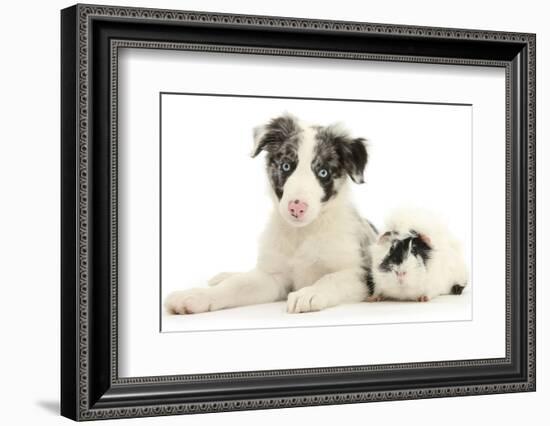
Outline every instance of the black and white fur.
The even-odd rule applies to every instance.
[[[287,312],[292,313],[316,311],[340,304],[365,301],[369,293],[368,280],[370,264],[368,246],[376,240],[376,232],[369,222],[361,218],[350,201],[348,176],[354,183],[364,183],[363,174],[368,158],[364,139],[352,137],[338,125],[322,126],[307,124],[290,115],[285,114],[254,130],[254,144],[251,156],[255,157],[262,152],[266,152],[266,169],[274,208],[260,241],[256,267],[248,272],[219,274],[210,280],[210,287],[174,292],[165,299],[165,307],[170,313],[189,314],[247,305],[287,300]],[[294,212],[291,208],[297,200],[307,206],[307,211]]]
[[[379,301],[384,299],[428,301],[437,296],[445,294],[461,294],[467,283],[467,270],[459,243],[441,223],[430,213],[418,210],[400,210],[392,214],[388,220],[385,231],[380,235],[377,242],[369,247],[372,258],[371,292],[368,301]]]

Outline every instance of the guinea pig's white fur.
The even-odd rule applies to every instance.
[[[372,277],[374,288],[368,301],[376,301],[387,299],[427,301],[437,296],[445,294],[461,294],[468,281],[468,274],[460,243],[455,239],[444,225],[432,214],[423,210],[401,209],[391,214],[386,222],[386,227],[376,242],[369,247],[372,258]],[[393,242],[397,240],[403,240],[411,236],[419,238],[429,246],[426,259],[411,250],[412,241],[408,244],[408,249],[404,251],[403,261],[398,265],[392,264],[392,269],[380,267],[388,255]]]

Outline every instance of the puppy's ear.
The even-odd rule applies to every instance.
[[[267,124],[254,128],[253,134],[254,144],[250,155],[254,158],[263,150],[274,150],[278,145],[294,136],[299,130],[297,119],[293,116],[287,113],[275,118],[274,118]]]
[[[368,155],[366,145],[366,140],[362,138],[351,139],[351,138],[343,141],[341,150],[342,158],[345,170],[353,181],[358,184],[364,183],[364,172],[368,159]]]
[[[325,143],[330,143],[334,148],[338,155],[340,164],[342,168],[350,177],[354,182],[359,184],[364,182],[363,174],[367,163],[368,157],[366,145],[366,140],[363,138],[352,138],[344,127],[339,122],[318,130],[318,134]]]
[[[267,125],[263,125],[253,128],[253,147],[249,155],[253,158],[257,156],[264,148],[266,144],[265,137],[267,130]]]

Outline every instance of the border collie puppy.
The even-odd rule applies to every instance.
[[[377,238],[377,230],[366,220],[361,218],[349,199],[349,180],[363,184],[363,174],[368,157],[364,138],[352,138],[344,129],[335,125],[323,127],[302,122],[292,115],[285,114],[254,130],[254,144],[251,156],[255,157],[262,152],[266,152],[266,168],[274,209],[260,241],[256,267],[248,272],[218,274],[209,281],[210,287],[173,292],[164,301],[168,312],[178,314],[190,314],[248,305],[287,300],[287,312],[294,313],[316,311],[341,304],[365,301],[372,289],[370,273],[370,256],[368,248]]]

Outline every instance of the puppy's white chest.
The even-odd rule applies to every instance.
[[[295,252],[288,260],[290,274],[294,289],[299,289],[306,286],[312,285],[324,275],[329,272],[324,261],[323,262],[321,250],[315,245],[308,242],[306,242],[297,247]]]

